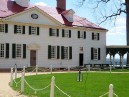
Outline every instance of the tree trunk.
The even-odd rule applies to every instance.
[[[125,0],[126,6],[126,34],[127,42],[127,46],[129,46],[129,0]],[[127,64],[129,64],[129,54],[127,54]],[[128,53],[129,53],[129,52],[128,51]]]

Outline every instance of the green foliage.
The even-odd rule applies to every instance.
[[[77,73],[72,73],[54,74],[49,74],[30,76],[26,76],[25,78],[30,85],[35,88],[42,88],[48,85],[51,81],[51,77],[54,76],[55,76],[56,79],[55,80],[56,85],[61,89],[72,97],[99,97],[99,96],[104,94],[104,93],[108,92],[109,84],[113,84],[114,86],[114,92],[120,97],[128,97],[129,95],[128,89],[129,87],[129,74],[127,73],[105,73],[99,72],[89,73],[83,72],[83,81],[81,82],[77,82]],[[43,91],[37,92],[35,95],[35,91],[31,90],[26,84],[25,87],[25,92],[24,94],[29,96],[30,97],[34,96],[41,97],[49,97],[50,93],[50,88],[48,88]],[[55,87],[55,97],[67,97],[58,90]],[[13,89],[20,91],[20,85],[19,83],[17,88],[15,85],[14,83]],[[20,80],[21,79],[17,79],[16,81]]]

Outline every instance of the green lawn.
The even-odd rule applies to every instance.
[[[83,72],[83,80],[82,82],[78,82],[76,81],[77,77],[77,73],[73,73],[55,74],[40,75],[32,76],[26,76],[25,78],[30,85],[35,88],[42,88],[50,84],[51,78],[53,76],[55,76],[55,82],[57,86],[68,94],[72,97],[98,97],[103,94],[107,92],[108,92],[109,84],[113,84],[114,86],[114,92],[120,97],[129,97],[129,73],[105,73],[99,72],[89,73]],[[27,87],[29,86],[25,85],[25,95],[29,95],[29,97],[32,97],[32,95],[35,95],[38,97],[50,97],[50,88],[48,88],[43,91],[38,92],[35,94],[34,91]],[[68,97],[63,94],[57,89],[55,87],[55,97]],[[18,91],[20,91],[20,85],[19,83],[17,88],[14,83],[13,89],[15,89]],[[15,80],[18,82],[19,79]],[[103,96],[106,97],[108,96]]]

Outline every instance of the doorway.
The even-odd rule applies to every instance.
[[[79,66],[83,66],[84,55],[83,54],[79,54]]]
[[[36,66],[36,50],[31,50],[30,53],[30,66]]]

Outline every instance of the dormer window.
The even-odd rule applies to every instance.
[[[71,9],[70,10],[66,10],[61,13],[69,22],[73,22],[73,16],[75,12]]]

